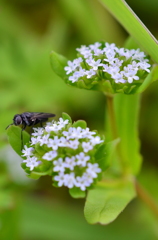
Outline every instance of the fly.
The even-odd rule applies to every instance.
[[[27,126],[32,127],[38,124],[42,127],[44,122],[48,121],[49,118],[55,117],[55,114],[50,113],[36,112],[25,112],[21,114],[16,114],[13,119],[13,123],[9,124],[6,129],[11,125],[17,125],[15,126],[22,125],[21,136],[22,146],[23,148],[23,143],[22,132]]]

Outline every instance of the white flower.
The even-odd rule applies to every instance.
[[[21,156],[26,156],[27,157],[33,155],[34,148],[32,147],[28,147],[25,145],[23,150],[22,151],[23,155]]]
[[[43,136],[42,136],[39,141],[40,142],[40,146],[45,145],[43,144],[48,144],[48,140],[50,135],[48,134]]]
[[[88,188],[93,182],[93,178],[88,176],[89,175],[85,173],[80,177],[81,176],[76,177],[76,187],[78,187],[83,191],[85,191],[87,186]]]
[[[69,80],[73,83],[77,81],[78,81],[78,80],[81,76],[80,72],[79,71],[75,71],[77,72],[74,72],[72,76],[69,77]]]
[[[69,131],[63,131],[63,135],[68,139],[72,139],[77,138],[78,139],[83,138],[83,129],[81,127],[73,128],[75,127],[71,127],[67,130]]]
[[[96,132],[93,132],[88,129],[90,128],[85,128],[87,129],[83,129],[82,132],[82,138],[91,138],[91,136],[96,134]]]
[[[138,62],[138,66],[142,69],[148,72],[150,72],[150,70],[148,69],[151,65],[144,61],[143,61],[139,63]]]
[[[74,140],[70,140],[69,143],[68,147],[72,148],[73,149],[77,149],[79,145],[79,141],[76,139]]]
[[[81,166],[85,167],[87,162],[90,158],[90,156],[86,156],[84,152],[81,152],[77,155],[76,156],[77,162],[76,163],[77,165],[81,165]]]
[[[42,158],[45,160],[51,161],[53,159],[58,155],[57,152],[58,151],[50,151],[46,153],[45,153]]]
[[[64,179],[64,186],[67,186],[68,188],[72,188],[76,185],[76,181],[75,176],[73,172],[69,173],[71,174],[65,174]]]
[[[59,124],[61,128],[65,127],[69,122],[69,120],[68,119],[64,120],[61,118],[59,118],[58,124]]]
[[[60,159],[53,161],[53,163],[55,167],[52,169],[56,172],[64,172],[65,170],[65,165],[62,158],[58,158]]]
[[[34,157],[29,157],[25,160],[22,161],[25,162],[27,167],[29,167],[31,171],[35,168],[33,167],[36,167],[42,162],[38,161],[37,162],[37,157],[33,156]]]
[[[60,139],[59,137],[58,146],[59,147],[65,147],[69,146],[69,142],[68,139],[64,138],[66,137],[61,137]]]
[[[65,180],[65,176],[63,172],[59,172],[59,175],[54,176],[54,180],[58,182],[58,186],[60,187],[64,185]]]
[[[136,76],[137,70],[132,69],[132,66],[128,65],[127,67],[124,67],[124,69],[123,73],[125,77],[126,77],[128,82],[131,83],[134,81],[132,80],[139,80],[139,78],[140,77]]]
[[[93,149],[93,147],[90,142],[82,142],[82,147],[84,152],[87,152]]]
[[[81,67],[80,66],[78,71],[81,78],[82,77],[86,75],[86,70]]]
[[[98,163],[93,163],[95,164],[90,163],[86,164],[88,165],[88,167],[86,171],[87,173],[91,174],[92,177],[95,178],[97,177],[97,173],[100,173],[101,172],[101,168],[100,170]]]
[[[103,142],[103,140],[101,140],[99,136],[94,137],[92,136],[90,140],[90,141],[93,147],[94,146],[97,144],[101,144],[99,143]]]
[[[55,136],[54,139],[50,138],[48,140],[47,146],[53,149],[53,150],[57,150],[59,145],[59,141],[58,136]]]
[[[106,51],[105,55],[106,53],[106,58],[103,60],[110,63],[108,64],[113,64],[114,62],[114,60],[115,62],[117,58],[115,58],[115,53],[116,55],[115,51],[112,50],[108,51],[110,50]]]
[[[96,74],[96,73],[93,69],[89,69],[91,70],[86,71],[86,74],[87,78],[90,78]]]
[[[100,47],[101,45],[101,43],[97,42],[93,43],[95,44],[91,44],[90,43],[89,48],[94,51]]]
[[[122,86],[121,84],[120,85],[118,89],[113,84],[122,83],[122,84],[131,83],[135,81],[139,80],[139,74],[138,70],[143,70],[150,73],[150,64],[146,62],[150,61],[144,57],[146,57],[145,53],[140,51],[140,49],[134,50],[136,49],[131,49],[131,50],[123,48],[117,48],[115,44],[106,43],[103,47],[103,43],[95,42],[97,43],[92,44],[88,46],[81,46],[81,48],[77,48],[77,51],[83,56],[79,59],[75,59],[72,63],[68,62],[68,67],[65,67],[66,71],[71,74],[68,78],[72,83],[78,82],[78,80],[83,80],[85,84],[88,88],[92,88],[93,82],[89,81],[85,81],[85,75],[87,79],[94,80],[94,84],[98,84],[103,83],[103,89],[104,87],[104,81],[110,81],[113,86],[115,91],[118,92],[121,90]],[[128,90],[130,90],[130,87],[122,89],[128,93]],[[112,77],[109,79],[108,73]],[[142,79],[146,76],[142,74]],[[124,69],[127,67],[128,72]],[[73,65],[73,71],[71,70]]]
[[[28,158],[22,162],[25,162],[27,167],[29,167],[31,171],[40,164],[47,166],[46,161],[50,161],[52,164],[52,174],[54,180],[59,187],[64,186],[70,188],[77,187],[84,191],[91,185],[98,174],[101,171],[98,164],[92,164],[91,161],[95,161],[95,158],[90,156],[88,153],[89,151],[94,149],[95,154],[95,145],[99,144],[103,142],[97,134],[96,132],[92,131],[88,128],[83,128],[75,124],[79,127],[74,127],[69,121],[62,118],[60,118],[58,122],[54,121],[47,123],[46,122],[46,126],[41,132],[40,128],[34,130],[35,134],[31,138],[30,147],[25,146],[22,151],[23,155]],[[34,146],[36,143],[40,143],[40,147]],[[37,160],[42,158],[42,160],[40,161]]]
[[[99,66],[100,66],[101,59],[99,59],[96,61],[92,58],[88,58],[90,59],[86,59],[86,61],[88,64],[88,65],[92,67],[92,69],[96,71],[96,69],[97,71]]]
[[[68,62],[68,66],[67,66],[64,68],[67,73],[65,74],[69,74],[75,70],[83,60],[81,59],[83,58],[77,58],[79,59],[75,59],[73,62],[69,61]]]
[[[30,135],[37,136],[42,136],[42,135],[44,132],[44,128],[39,127],[37,128],[33,128],[34,132]]]
[[[71,157],[66,157],[65,160],[64,166],[67,168],[71,169],[69,170],[74,170],[74,168],[76,165],[75,157],[73,156]]]
[[[114,43],[110,44],[106,42],[105,45],[106,45],[106,49],[109,50],[117,50],[118,49]]]
[[[87,47],[83,45],[82,44],[81,48],[77,48],[76,50],[86,58],[93,56],[92,55],[91,50]]]
[[[35,137],[31,137],[31,145],[35,145],[36,143],[40,143],[41,137],[42,136],[39,136]]]

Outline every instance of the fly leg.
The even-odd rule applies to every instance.
[[[23,148],[23,136],[22,132],[25,130],[26,126],[26,124],[24,122],[23,125],[21,132],[21,152]]]

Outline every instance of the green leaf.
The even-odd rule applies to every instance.
[[[99,223],[104,224],[108,224],[116,219],[118,215],[122,212],[127,205],[136,195],[133,182],[129,180],[121,180],[123,181],[113,182],[101,182],[93,189],[89,191],[85,205],[84,212],[86,220],[91,224]]]
[[[22,131],[23,130],[19,127],[12,125],[10,126],[9,126],[7,130],[8,140],[10,144],[16,153],[21,156],[22,152],[21,154],[21,148],[23,147],[22,145],[21,136],[21,132],[22,132],[23,145],[24,145],[30,141],[30,136],[26,131]]]
[[[85,198],[86,194],[84,190],[83,192],[81,189],[74,187],[70,189],[69,190],[70,195],[74,198]]]
[[[140,95],[136,94],[132,95],[118,94],[114,96],[114,104],[116,123],[118,134],[121,140],[119,144],[122,159],[121,159],[123,163],[125,168],[130,172],[135,175],[139,172],[141,166],[142,158],[140,154],[140,143],[138,133],[138,115],[140,104]]]
[[[114,155],[116,151],[117,146],[120,141],[119,137],[118,139],[116,139],[106,144],[106,151],[107,153],[106,160],[108,167],[110,165],[113,159]]]
[[[67,64],[67,62],[68,60],[63,56],[53,51],[52,51],[50,55],[51,65],[54,72],[63,79],[64,78],[66,77],[66,70],[65,72],[64,68]]]
[[[82,120],[79,120],[73,123],[73,127],[77,128],[78,127],[82,127],[80,128],[86,129],[87,125],[86,121]]]
[[[146,78],[140,87],[137,89],[136,93],[140,93],[147,89],[148,86],[153,82],[157,80],[158,80],[158,65],[154,65],[151,70],[151,71]]]
[[[139,46],[141,46],[144,50],[144,51],[148,53],[157,64],[158,62],[158,53],[157,55],[158,49],[158,43],[157,41],[151,33],[141,21],[124,0],[100,0],[114,17],[117,19],[130,35],[135,39]]]
[[[31,179],[38,180],[42,175],[37,174],[33,172],[32,172],[28,175],[26,176]]]
[[[98,148],[96,152],[94,158],[95,156],[96,163],[97,161],[99,165],[104,172],[110,165],[113,158],[114,154],[116,150],[117,144],[118,144],[120,140],[118,139],[115,140],[107,143],[105,143],[101,144]]]
[[[63,112],[62,115],[63,120],[69,120],[69,123],[72,123],[72,119],[71,118],[68,114]]]

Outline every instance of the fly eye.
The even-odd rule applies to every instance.
[[[15,116],[14,119],[14,123],[15,125],[19,125],[22,124],[22,120],[21,116],[17,115],[19,116]]]

